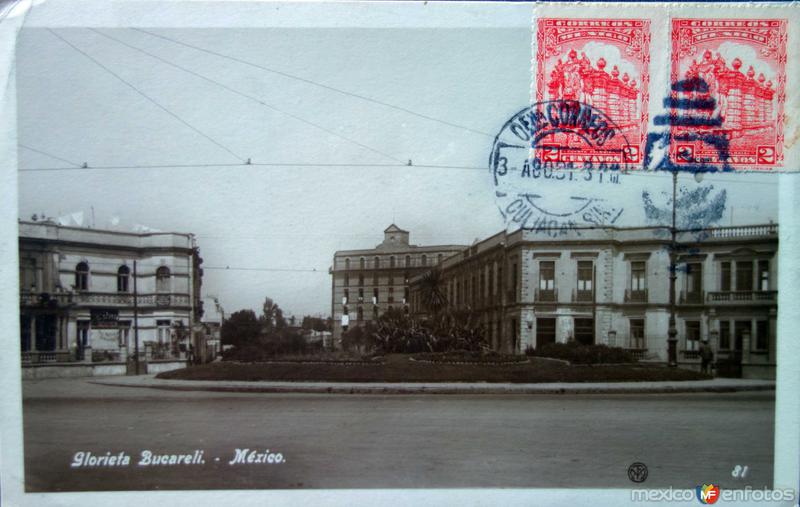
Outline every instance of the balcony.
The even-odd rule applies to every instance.
[[[742,226],[720,227],[711,229],[711,237],[716,238],[733,238],[750,237],[777,236],[778,232],[778,224],[764,224],[762,225]]]
[[[681,304],[703,304],[705,301],[705,291],[681,291],[678,303]]]
[[[636,290],[630,289],[626,289],[624,297],[624,302],[629,303],[648,303],[648,289],[640,289]]]
[[[747,303],[760,302],[773,303],[777,302],[777,291],[717,291],[708,293],[708,302],[715,303]]]
[[[76,303],[88,306],[108,306],[112,307],[117,306],[133,306],[133,294],[127,293],[109,293],[87,292],[77,292],[73,298]],[[162,307],[189,306],[190,299],[188,294],[146,294],[142,295],[138,295],[138,305],[144,307]]]
[[[25,306],[33,306],[60,307],[67,306],[73,303],[73,293],[59,292],[50,293],[44,292],[20,291],[20,305]]]
[[[72,354],[68,351],[23,351],[21,354],[21,359],[23,363],[28,364],[67,362],[73,360]]]
[[[648,348],[626,348],[625,351],[632,355],[635,359],[640,360],[646,359],[647,353]]]
[[[558,302],[558,293],[557,289],[543,289],[537,288],[535,291],[535,302]]]
[[[594,299],[592,290],[573,290],[572,297],[572,302],[582,302],[591,303]]]

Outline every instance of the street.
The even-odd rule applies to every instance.
[[[774,392],[622,395],[341,395],[186,392],[94,385],[87,378],[23,381],[26,490],[53,491],[184,489],[539,487],[562,488],[691,488],[710,481],[724,488],[772,486]],[[100,456],[124,454],[130,456],[130,466],[70,467],[77,451]],[[204,463],[139,466],[141,453],[188,455],[201,450]],[[237,450],[282,456],[283,463],[235,461]],[[644,484],[631,483],[626,472],[632,462],[644,462],[650,474]],[[734,479],[730,473],[737,465],[749,467],[745,478]]]

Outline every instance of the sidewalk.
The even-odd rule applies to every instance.
[[[359,383],[333,382],[237,381],[199,381],[158,379],[151,375],[92,378],[89,382],[102,385],[188,391],[272,393],[390,394],[625,394],[760,391],[775,389],[775,381],[720,378],[710,380],[692,381],[578,383],[530,383],[526,384],[500,383]]]

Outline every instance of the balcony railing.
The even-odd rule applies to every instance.
[[[557,302],[558,298],[558,293],[557,289],[545,289],[537,288],[535,291],[535,302]]]
[[[648,302],[648,289],[639,289],[635,290],[631,289],[626,289],[624,299],[625,302],[632,303],[644,303]]]
[[[30,364],[44,363],[65,362],[73,360],[71,353],[68,351],[23,351],[21,354],[21,359],[23,363]]]
[[[22,291],[20,293],[20,304],[27,306],[37,306],[41,305],[52,306],[65,306],[71,304],[73,301],[73,293],[57,292],[50,293],[44,292]]]
[[[777,301],[777,291],[717,291],[708,293],[708,302],[773,302]]]
[[[705,299],[705,291],[682,291],[679,300],[679,304],[700,304],[704,303]]]
[[[572,302],[593,302],[593,290],[573,290],[572,297]]]
[[[723,227],[715,228],[710,230],[712,238],[734,238],[745,237],[778,235],[778,224],[765,224],[763,225],[741,226]]]
[[[632,355],[635,359],[640,360],[645,359],[647,354],[647,348],[627,348],[626,351]]]
[[[695,359],[699,358],[699,351],[697,350],[685,350],[681,351],[682,356],[686,359]]]

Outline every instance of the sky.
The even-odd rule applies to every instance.
[[[330,267],[335,250],[375,247],[390,222],[410,231],[412,244],[468,244],[504,229],[487,163],[493,140],[505,122],[530,102],[530,29],[520,28],[382,28],[151,29],[151,33],[278,71],[273,73],[132,29],[97,29],[102,33],[157,56],[149,56],[85,28],[23,29],[18,42],[17,71],[19,157],[19,217],[27,220],[35,213],[54,217],[83,211],[86,225],[125,230],[141,225],[160,230],[195,233],[204,261],[203,293],[218,296],[227,313],[244,308],[258,309],[267,295],[293,315],[330,313]],[[727,192],[728,199],[721,225],[777,221],[777,190],[772,175],[708,175],[702,183]],[[671,187],[668,174],[626,175],[615,190],[594,188],[627,210],[620,225],[643,225],[641,195],[646,189],[658,198]],[[551,182],[538,181],[538,189],[556,200],[564,193]],[[140,166],[120,169],[77,169],[85,162],[91,167]],[[688,175],[680,180],[689,190],[698,184]],[[150,168],[146,165],[174,165],[182,167]],[[69,166],[70,170],[36,171]]]

